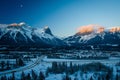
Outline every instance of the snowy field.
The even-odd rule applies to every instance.
[[[38,75],[40,71],[44,73],[44,76],[48,67],[52,67],[52,63],[55,62],[61,63],[64,62],[68,64],[70,64],[72,62],[74,64],[79,64],[81,65],[91,63],[101,62],[102,63],[113,68],[113,71],[114,75],[115,75],[117,71],[116,70],[116,69],[120,70],[120,66],[115,66],[116,63],[120,62],[120,59],[118,58],[113,58],[113,57],[109,59],[101,60],[80,60],[64,59],[50,59],[44,56],[41,57],[36,59],[32,59],[33,62],[32,62],[25,66],[20,68],[8,71],[0,72],[0,76],[3,76],[3,74],[7,76],[8,77],[12,76],[12,73],[15,73],[15,76],[16,80],[20,80],[22,72],[24,72],[26,74],[31,73],[31,69],[32,70]],[[92,75],[94,79],[95,80],[99,79],[97,78],[99,77],[95,75],[94,72],[90,72],[84,73],[80,71],[78,71],[73,74],[69,75],[69,77],[73,80],[76,78],[79,80],[85,79],[83,80],[89,80],[91,77]],[[50,73],[45,79],[46,80],[61,80],[67,75],[64,73],[54,74]],[[99,71],[97,74],[102,75]]]
[[[108,59],[100,59],[102,60],[98,59],[99,60],[95,59],[97,60],[93,59],[95,60],[91,59],[93,60],[88,59],[86,60],[87,59],[83,60],[82,58],[82,60],[68,59],[53,59],[45,57],[43,60],[43,61],[48,62],[66,62],[70,63],[68,62],[76,63],[77,65],[77,63],[81,64],[85,64],[95,62],[100,62],[104,64],[108,64],[112,65],[113,63],[113,65],[119,62],[120,62],[120,58],[112,57]]]
[[[3,71],[0,72],[0,79],[6,76],[8,78],[12,77],[14,72],[15,80],[21,80],[22,74],[23,73],[26,75],[24,76],[30,77],[34,80],[33,77],[33,72],[34,70],[34,75],[36,74],[38,77],[41,71],[44,75],[45,80],[67,80],[63,78],[69,77],[71,79],[66,79],[69,80],[102,80],[104,79],[98,79],[101,78],[105,78],[104,80],[106,80],[107,73],[110,73],[109,77],[110,76],[112,76],[111,80],[116,80],[116,76],[118,75],[120,79],[120,61],[119,52],[111,52],[109,55],[109,52],[101,53],[103,52],[95,52],[94,54],[94,51],[76,51],[72,50],[74,51],[68,51],[68,53],[57,52],[49,54],[42,54],[41,56],[40,52],[34,53],[32,53],[28,54],[28,52],[20,53],[19,56],[22,57],[25,63],[25,65],[14,69]],[[103,67],[104,64],[107,68],[104,68],[109,70],[110,67],[110,72],[103,69],[100,70],[102,71],[89,71],[89,68],[92,69],[93,65],[91,68],[91,63],[92,63],[92,65],[101,63]],[[5,62],[9,61],[11,63],[16,63],[16,59],[5,59],[1,57],[0,62],[5,61]],[[80,69],[79,69],[76,71],[75,72],[76,68],[74,67],[79,65],[80,67],[84,65],[87,70],[88,67],[88,71],[86,70],[85,71]],[[72,71],[72,68],[70,68],[72,62],[73,69],[73,73],[71,74],[67,73],[67,69],[71,69]],[[67,68],[61,72],[60,73],[59,70],[62,71],[63,66],[63,65],[60,64],[66,64],[68,68]],[[109,57],[107,58],[93,58],[93,59],[89,56],[100,57]],[[77,60],[77,56],[82,57],[82,59],[78,58]],[[30,57],[30,60],[27,61],[27,57]],[[56,64],[58,65],[54,65],[54,62],[58,63]],[[90,66],[86,67],[89,63]],[[57,70],[58,72],[56,73],[57,72],[53,72]],[[117,62],[119,64],[116,66]],[[29,74],[30,74],[30,76],[26,76]],[[98,66],[94,65],[97,67],[100,67]],[[6,57],[5,55],[2,56]],[[56,66],[55,67],[55,68],[52,67]],[[64,57],[59,57],[62,56]],[[9,56],[11,56],[10,54]],[[15,54],[14,56],[16,56]],[[50,72],[49,70],[50,68]],[[4,78],[3,80],[5,80]],[[38,80],[40,80],[39,78]],[[14,55],[14,52],[13,53]]]

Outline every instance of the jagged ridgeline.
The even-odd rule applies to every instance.
[[[116,50],[114,49],[119,50],[120,46],[120,27],[113,28],[109,29],[104,29],[106,28],[96,25],[86,25],[88,26],[84,26],[80,27],[79,31],[74,35],[72,36],[70,36],[64,39],[64,41],[68,44],[70,45],[68,46],[79,47],[85,49],[106,49],[111,50],[109,49],[113,50],[111,49]]]
[[[47,26],[42,29],[36,28],[29,26],[23,22],[22,23],[16,24],[17,23],[11,24],[0,24],[0,45],[3,46],[23,46],[38,47],[52,47],[61,46],[65,44],[63,41],[54,36],[49,28],[48,26],[47,28]]]
[[[32,27],[28,25],[23,22],[22,23],[16,24],[17,23],[11,24],[0,24],[0,49],[8,49],[9,47],[14,49],[22,47],[26,47],[24,49],[26,50],[28,48],[49,48],[53,47],[58,48],[66,48],[71,49],[75,48],[86,49],[94,49],[111,50],[119,50],[120,48],[120,28],[111,29],[110,31],[105,31],[103,27],[97,27],[97,29],[94,30],[94,26],[96,28],[96,25],[82,27],[79,32],[78,31],[75,35],[67,37],[68,38],[61,39],[55,36],[52,33],[49,27],[45,26],[43,29],[37,28]]]

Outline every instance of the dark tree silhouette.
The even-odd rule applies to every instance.
[[[3,71],[5,64],[5,62],[3,60],[1,63],[1,68]]]
[[[37,80],[37,76],[38,77],[36,73],[32,70],[32,76],[33,80]]]
[[[45,80],[45,77],[43,73],[41,71],[39,74],[39,80]]]
[[[120,77],[117,73],[116,76],[116,80],[120,80]]]
[[[108,72],[106,75],[106,80],[110,80],[110,77]]]
[[[90,80],[93,80],[92,76],[91,75]]]
[[[62,79],[65,80],[71,80],[71,79],[66,73],[66,76]]]
[[[27,80],[32,80],[29,72],[26,77]]]
[[[7,77],[6,76],[2,76],[0,80],[7,80]]]
[[[7,64],[7,69],[10,69],[10,64],[8,60],[7,62],[6,66]]]
[[[12,75],[11,80],[15,80],[15,75],[13,71]]]
[[[26,80],[25,73],[23,71],[21,75],[21,80]]]
[[[21,58],[17,58],[19,59],[16,59],[16,65],[19,66],[23,66],[24,64],[23,60]]]

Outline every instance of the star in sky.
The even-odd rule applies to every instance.
[[[119,17],[120,11],[120,4],[119,6],[120,0],[0,0],[0,24],[3,23],[7,24],[14,23],[25,22],[31,26],[41,27],[41,28],[46,25],[48,25],[53,32],[54,30],[54,34],[60,36],[65,36],[72,35],[76,33],[76,29],[81,26],[92,24],[96,24],[104,26],[107,28],[114,26],[119,26],[120,24],[120,15]],[[8,14],[9,13],[11,14]]]
[[[22,8],[23,6],[21,3],[20,7]]]

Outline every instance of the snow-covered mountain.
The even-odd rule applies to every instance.
[[[0,24],[0,45],[8,45],[12,46],[17,45],[23,45],[28,46],[26,45],[33,46],[46,47],[59,46],[64,45],[64,42],[63,41],[59,39],[54,36],[49,28],[48,26],[47,28],[47,26],[42,29],[36,28],[31,27],[24,23],[18,23],[20,24],[13,23],[15,24]]]
[[[99,33],[97,32],[86,33],[82,34],[84,33],[79,33],[79,32],[72,36],[70,36],[64,39],[65,42],[71,46],[78,46],[85,45],[83,46],[90,45],[105,45],[116,46],[120,45],[120,32],[114,32],[104,31]]]
[[[77,47],[75,46],[95,46],[93,45],[97,46],[100,45],[104,46],[102,45],[113,46],[120,46],[120,27],[119,29],[117,28],[113,29],[110,31],[103,31],[103,28],[99,28],[99,32],[98,30],[94,30],[90,29],[86,30],[86,28],[82,28],[80,31],[82,32],[79,32],[72,36],[70,36],[64,39],[60,39],[54,36],[51,31],[49,27],[47,27],[47,26],[42,29],[36,28],[31,27],[24,23],[18,23],[20,24],[13,23],[15,24],[0,24],[0,46],[5,46],[3,45],[12,46],[24,46],[41,47],[56,47],[60,46],[62,47],[73,46]],[[118,31],[115,31],[116,30]]]

